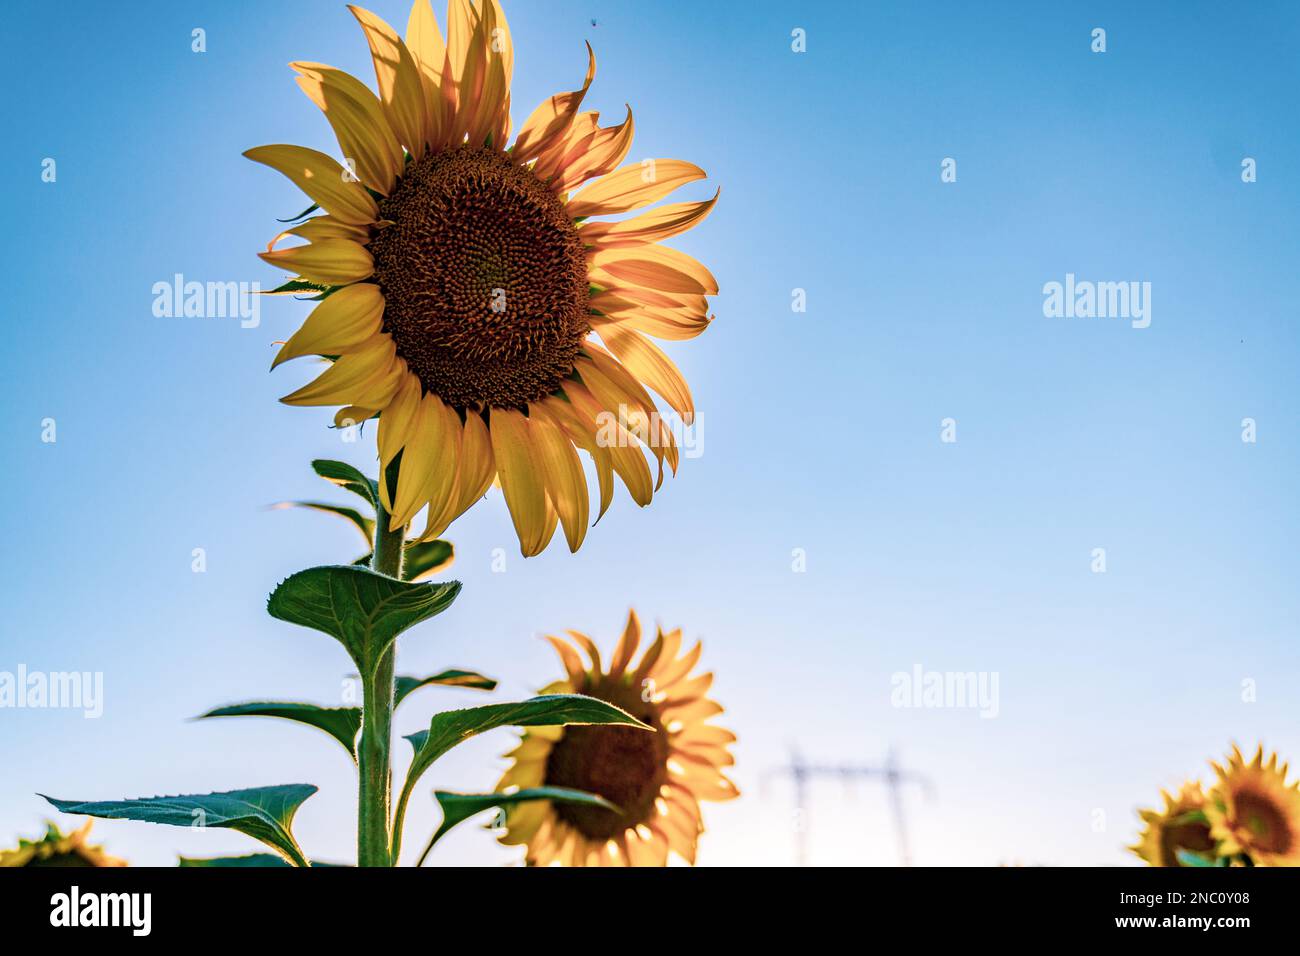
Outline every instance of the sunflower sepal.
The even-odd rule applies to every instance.
[[[252,837],[268,845],[294,866],[305,867],[310,865],[292,834],[292,821],[300,805],[319,790],[316,786],[307,784],[289,784],[223,792],[92,802],[62,800],[39,794],[61,812],[111,819],[120,819],[188,827],[212,827],[232,829]]]

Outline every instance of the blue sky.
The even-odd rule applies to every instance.
[[[524,562],[498,492],[451,528],[464,594],[450,611],[402,639],[401,671],[470,666],[499,676],[502,696],[525,695],[560,674],[540,634],[578,627],[610,645],[629,608],[702,639],[737,745],[740,802],[709,807],[701,863],[789,862],[795,818],[787,785],[761,779],[796,746],[811,760],[875,763],[891,746],[934,783],[933,799],[907,796],[917,863],[1124,863],[1135,811],[1228,748],[1262,739],[1297,761],[1297,657],[1298,275],[1300,15],[1290,3],[1250,4],[672,3],[512,1],[516,124],[543,96],[578,85],[590,39],[600,64],[588,104],[614,117],[630,102],[638,125],[632,157],[684,157],[710,172],[690,198],[723,192],[713,216],[675,244],[710,264],[721,284],[716,323],[696,341],[669,344],[702,409],[703,450],[644,512],[622,496],[575,557],[559,546]],[[13,490],[0,527],[7,542],[0,669],[103,671],[104,716],[52,710],[1,710],[0,836],[36,831],[49,810],[34,792],[88,800],[310,781],[323,789],[299,812],[299,841],[322,860],[352,856],[355,794],[350,764],[323,734],[267,721],[187,722],[216,704],[266,697],[336,703],[349,662],[330,639],[267,618],[264,596],[293,570],[354,557],[354,532],[319,515],[265,510],[275,500],[332,495],[307,467],[313,456],[370,464],[372,444],[342,444],[326,412],[277,405],[310,371],[267,366],[309,307],[281,299],[264,303],[257,329],[231,319],[155,318],[151,286],[172,279],[277,282],[254,254],[304,202],[287,181],[239,156],[249,146],[290,141],[337,153],[326,122],[292,82],[290,59],[323,60],[373,81],[363,36],[341,2],[257,4],[16,5],[2,43],[10,147],[3,154],[8,347],[0,355],[5,461]],[[894,863],[887,805],[878,787],[850,796],[832,781],[814,789],[809,839],[815,863]],[[1152,323],[1043,317],[1043,285],[1070,274],[1097,281],[1150,281]],[[891,674],[913,669],[998,673],[1000,713],[891,707]],[[255,848],[238,834],[99,822],[109,849],[142,864]],[[501,732],[458,748],[420,788],[488,789],[509,739]],[[518,858],[472,826],[446,839],[439,863],[501,863]],[[400,733],[417,730],[435,705],[466,706],[470,691],[425,691],[398,715]],[[428,798],[412,809],[407,844],[419,844],[437,818]],[[385,0],[372,9],[400,27],[407,6]],[[957,160],[957,182],[940,182],[940,161]],[[1258,182],[1241,182],[1242,158],[1256,159]],[[1107,52],[1090,52],[1093,28],[1107,30]],[[957,442],[940,442],[942,419],[956,419]],[[190,52],[193,28],[206,30],[207,53]],[[43,419],[57,420],[57,443],[41,442]],[[191,573],[191,550],[202,547],[208,571]],[[1245,417],[1257,421],[1258,442],[1240,440]],[[791,51],[793,29],[807,30],[807,52]],[[41,181],[44,158],[57,160],[57,181]],[[807,312],[791,311],[793,289],[806,290]],[[1089,569],[1097,547],[1106,548],[1106,573]],[[506,573],[492,573],[495,548],[508,552]]]

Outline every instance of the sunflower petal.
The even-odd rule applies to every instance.
[[[246,150],[243,155],[251,160],[268,166],[286,176],[305,194],[329,214],[343,223],[361,226],[368,225],[376,220],[379,214],[377,204],[360,183],[348,178],[342,166],[326,154],[304,147],[288,145],[269,145]]]
[[[564,137],[573,121],[594,78],[596,67],[594,52],[588,42],[589,65],[583,85],[579,90],[554,95],[540,104],[523,124],[512,149],[512,157],[521,164],[534,160]]]
[[[570,199],[566,207],[568,214],[575,218],[608,215],[628,212],[651,204],[665,197],[684,184],[705,178],[706,174],[700,167],[685,161],[665,159],[647,159],[617,169],[583,189]]]
[[[287,341],[273,362],[272,369],[289,359],[307,355],[341,355],[357,350],[379,332],[384,308],[384,300],[377,285],[370,283],[355,283],[339,290],[321,302],[312,312],[299,330]]]
[[[583,241],[599,249],[633,247],[659,242],[689,230],[706,218],[715,206],[720,194],[720,188],[712,199],[701,202],[673,203],[626,220],[589,222],[583,224],[578,230]]]
[[[323,112],[335,133],[345,157],[352,161],[357,175],[364,184],[384,195],[389,193],[403,167],[403,152],[387,120],[381,103],[363,83],[345,72],[324,64],[305,62],[296,62],[289,65],[300,74],[296,82]]]
[[[562,525],[570,551],[576,553],[585,536],[589,514],[589,495],[584,472],[575,448],[563,430],[548,413],[543,403],[537,403],[530,408],[530,431],[535,455],[545,477],[547,493]]]
[[[681,417],[686,424],[690,424],[694,415],[694,407],[689,388],[677,367],[659,347],[639,333],[614,323],[602,325],[598,330],[602,340],[631,374],[657,392]]]
[[[291,405],[308,406],[357,404],[366,407],[384,406],[405,373],[405,364],[396,360],[395,345],[389,336],[381,334],[376,337],[373,345],[363,350],[345,355],[331,365],[318,377],[309,384],[282,398],[281,402]]]
[[[391,26],[377,15],[359,6],[349,5],[349,9],[361,24],[372,54],[383,112],[399,143],[405,146],[416,160],[424,155],[426,136],[424,92],[419,69],[412,54]]]
[[[632,248],[602,248],[593,250],[589,257],[593,281],[603,285],[633,285],[665,293],[693,296],[718,294],[718,283],[708,269],[688,254],[660,245],[643,245]],[[674,300],[668,299],[670,306]]]
[[[525,557],[534,556],[542,550],[548,537],[548,519],[545,486],[541,473],[534,458],[528,432],[529,421],[517,410],[493,408],[490,413],[489,429],[501,487]]]
[[[373,273],[374,266],[372,257],[365,247],[346,239],[324,239],[310,244],[258,253],[259,257],[271,265],[296,273],[307,280],[330,285],[346,285],[369,278]]]

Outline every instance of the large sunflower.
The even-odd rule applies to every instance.
[[[606,672],[594,641],[582,633],[568,631],[570,642],[548,635],[569,676],[547,687],[542,693],[581,693],[614,703],[654,728],[655,734],[632,728],[588,726],[530,727],[509,756],[515,760],[498,785],[499,790],[547,785],[574,788],[600,794],[620,810],[539,801],[515,805],[507,812],[503,844],[526,844],[529,865],[664,866],[670,850],[694,864],[698,835],[703,831],[699,800],[729,800],[739,793],[721,769],[735,762],[726,747],[736,739],[729,731],[705,722],[724,709],[706,696],[713,674],[690,675],[701,654],[701,644],[681,655],[682,631],[658,631],[656,639],[635,666],[632,661],[641,639],[640,621],[633,610]]]
[[[600,126],[597,113],[579,110],[596,71],[592,51],[582,88],[548,98],[531,113],[509,148],[512,41],[498,0],[450,0],[445,41],[427,0],[415,0],[404,40],[380,17],[353,6],[373,55],[379,95],[344,71],[318,63],[294,62],[298,84],[322,110],[336,135],[348,167],[315,150],[287,145],[260,146],[244,154],[290,177],[323,213],[277,235],[261,258],[298,276],[288,289],[316,288],[325,297],[274,361],[319,354],[332,363],[318,378],[282,399],[290,405],[341,405],[336,424],[377,416],[382,497],[396,529],[428,509],[421,540],[434,538],[499,480],[525,556],[542,552],[560,524],[572,551],[581,545],[590,516],[587,480],[576,449],[592,456],[599,485],[599,517],[610,505],[616,473],[639,506],[648,504],[667,464],[675,472],[679,452],[647,389],[653,390],[689,425],[695,412],[689,388],[674,364],[650,338],[690,339],[710,323],[706,296],[717,294],[716,280],[702,263],[659,242],[687,230],[707,216],[716,201],[673,203],[618,221],[594,219],[644,208],[705,173],[687,161],[652,159],[626,164],[634,129],[631,111],[620,125]],[[401,454],[399,476],[391,488],[387,466]],[[653,480],[643,451],[648,447],[659,463]],[[306,244],[276,249],[290,235]]]
[[[1287,764],[1279,765],[1276,752],[1265,763],[1262,744],[1248,764],[1236,745],[1224,766],[1213,763],[1218,779],[1211,789],[1205,810],[1214,838],[1220,842],[1220,852],[1225,856],[1246,854],[1256,866],[1300,866],[1300,788],[1287,782]]]
[[[0,867],[124,867],[128,865],[125,861],[105,853],[101,847],[87,843],[93,821],[87,820],[82,827],[65,836],[54,823],[48,823],[46,834],[39,840],[34,841],[21,839],[15,849],[0,852]]]
[[[1177,857],[1180,850],[1211,858],[1215,855],[1215,842],[1205,814],[1206,798],[1199,783],[1185,783],[1176,797],[1163,790],[1164,810],[1142,810],[1139,814],[1145,825],[1137,844],[1128,848],[1151,866],[1160,867],[1179,867],[1185,864]]]

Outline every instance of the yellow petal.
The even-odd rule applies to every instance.
[[[493,408],[490,413],[489,429],[496,466],[503,493],[525,556],[533,556],[542,550],[546,538],[547,508],[544,482],[532,454],[532,442],[528,439],[528,420],[516,410]]]
[[[356,283],[340,289],[322,301],[313,311],[303,325],[282,348],[273,363],[272,369],[287,360],[306,355],[342,355],[357,350],[366,344],[380,330],[384,304],[384,300],[377,285],[370,283]]]
[[[623,213],[652,204],[686,183],[705,178],[705,172],[697,166],[685,161],[665,159],[647,159],[618,169],[577,193],[566,205],[567,212],[574,218]]]
[[[706,315],[693,316],[679,312],[638,305],[611,295],[606,297],[602,294],[591,298],[592,309],[609,309],[611,314],[591,314],[588,318],[593,329],[599,332],[602,327],[613,324],[636,330],[664,340],[686,340],[699,336],[711,323],[711,318]]]
[[[350,74],[323,64],[296,61],[290,66],[301,74],[296,82],[323,112],[334,131],[346,159],[351,160],[357,175],[364,184],[384,195],[390,192],[403,167],[403,152],[384,114],[382,104],[366,86]]]
[[[420,73],[425,109],[426,139],[432,148],[441,150],[446,144],[446,111],[440,87],[442,70],[446,59],[446,47],[438,24],[428,0],[414,0],[409,17],[405,41]]]
[[[560,658],[563,665],[568,673],[570,680],[578,685],[585,681],[586,670],[579,655],[573,647],[564,641],[551,635],[544,635],[545,640],[550,643]]]
[[[684,423],[690,424],[694,414],[693,401],[687,384],[677,367],[659,347],[636,331],[614,324],[605,324],[599,328],[600,337],[622,364],[636,378],[658,393],[682,418]]]
[[[584,83],[579,90],[554,95],[540,104],[527,119],[521,128],[511,154],[517,162],[526,163],[535,159],[563,138],[571,125],[594,78],[596,67],[594,53],[588,42],[589,65]]]
[[[358,6],[348,6],[363,28],[371,51],[384,114],[399,143],[405,146],[416,160],[423,156],[426,138],[424,92],[419,69],[411,53],[390,25],[373,13]]]
[[[641,625],[635,610],[631,608],[625,629],[618,642],[613,653],[608,677],[616,678],[622,675],[640,643],[641,637]]]
[[[465,121],[470,144],[476,146],[484,144],[501,126],[501,114],[506,105],[509,88],[508,63],[512,63],[511,40],[503,12],[496,0],[485,0],[476,37],[476,71],[473,82],[473,108]],[[490,144],[495,148],[504,150],[504,143],[498,139]]]
[[[589,255],[593,281],[601,285],[633,285],[671,294],[700,295],[715,295],[718,291],[717,281],[708,269],[688,254],[660,245],[643,245],[633,248],[599,248]]]
[[[294,236],[310,242],[318,241],[322,239],[339,238],[349,239],[363,245],[369,243],[370,233],[369,227],[347,224],[329,215],[321,215],[309,219],[278,234],[268,245],[268,251],[272,251],[277,244],[286,237]]]
[[[449,142],[453,144],[460,143],[466,131],[466,114],[471,104],[465,88],[473,77],[467,77],[475,32],[478,22],[478,14],[470,0],[448,0],[447,53],[441,77],[441,91],[448,110],[450,135]]]
[[[343,428],[359,424],[372,418],[377,414],[377,410],[355,405],[351,405],[340,409],[335,415],[334,424],[336,428]]]
[[[692,228],[707,217],[714,207],[720,194],[720,188],[712,199],[702,202],[670,204],[629,219],[610,222],[606,221],[584,223],[578,231],[583,241],[600,249],[640,246],[670,238]]]
[[[422,394],[422,386],[418,377],[410,373],[401,384],[392,401],[381,413],[378,427],[377,444],[381,472],[385,471],[394,457],[405,445],[410,435],[419,410]]]
[[[424,396],[409,430],[402,454],[396,499],[392,511],[394,528],[406,525],[429,500],[430,492],[445,484],[449,485],[454,477],[458,439],[453,422],[460,424],[454,413],[436,396],[431,393]]]
[[[259,253],[259,257],[270,264],[297,274],[308,280],[329,285],[345,285],[369,278],[373,273],[373,258],[366,248],[350,240],[342,239],[325,239],[305,245]]]
[[[556,511],[571,552],[578,551],[585,535],[589,513],[589,496],[584,472],[575,448],[562,429],[548,413],[544,403],[536,403],[530,409],[530,430],[534,452],[545,477],[547,492]]]
[[[378,208],[374,200],[359,182],[346,179],[343,167],[326,154],[304,147],[288,145],[268,145],[247,150],[243,155],[256,162],[269,166],[287,177],[314,202],[340,222],[356,225],[367,225],[378,219]]]
[[[613,488],[613,472],[611,455],[608,450],[597,443],[593,424],[585,424],[571,402],[552,398],[545,402],[549,411],[564,430],[569,439],[582,448],[591,456],[598,477],[600,500],[597,523],[612,502]]]
[[[358,404],[367,407],[382,407],[387,402],[374,400],[386,391],[391,395],[399,383],[394,376],[395,371],[405,372],[404,365],[395,362],[395,346],[390,337],[381,333],[375,337],[373,346],[361,351],[345,355],[331,365],[314,381],[281,399],[284,404],[305,406]],[[394,378],[389,389],[389,377]]]
[[[608,411],[585,386],[574,382],[566,382],[564,388],[584,429],[588,429],[597,443],[608,453],[611,466],[623,482],[634,501],[643,507],[650,503],[653,493],[653,482],[639,442],[622,424],[617,413]]]
[[[576,148],[577,156],[568,156],[557,170],[551,186],[557,193],[562,195],[574,189],[588,179],[604,175],[618,167],[625,159],[631,147],[635,126],[631,110],[628,106],[626,119],[619,126],[600,128]]]
[[[438,451],[434,460],[426,467],[424,484],[417,491],[416,503],[411,511],[412,516],[427,505],[431,514],[439,514],[447,508],[454,490],[462,441],[462,426],[457,412],[430,394],[425,401],[431,401],[431,413],[427,419],[428,440],[434,443]]]

